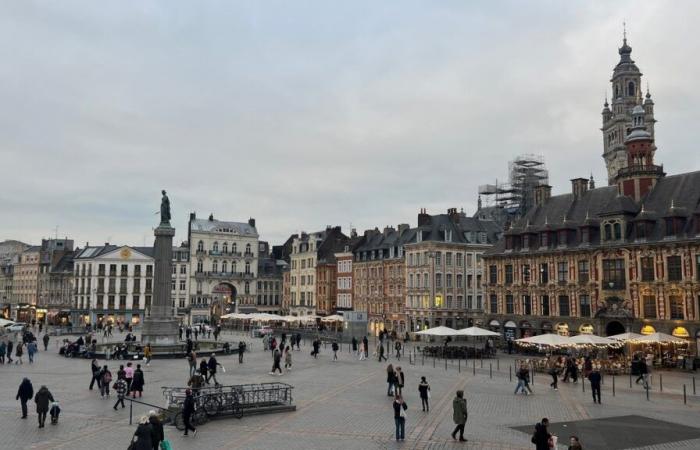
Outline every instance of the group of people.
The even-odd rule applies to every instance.
[[[26,377],[22,380],[15,399],[20,401],[22,414],[21,418],[25,420],[28,416],[28,411],[27,402],[33,398],[36,405],[36,409],[38,417],[39,428],[44,428],[47,415],[48,412],[51,417],[51,424],[57,424],[61,409],[58,403],[45,385],[42,385],[35,395],[31,381]]]
[[[151,410],[147,416],[143,416],[139,419],[139,423],[131,441],[130,450],[158,450],[162,448],[170,448],[169,442],[165,440],[163,424],[155,411]]]
[[[544,418],[536,424],[534,432],[531,438],[531,442],[535,445],[535,450],[556,450],[558,447],[558,438],[556,435],[550,434],[548,430],[549,422],[548,418]],[[582,450],[582,446],[578,437],[574,435],[570,436],[568,450]]]
[[[23,364],[25,351],[28,357],[28,362],[32,365],[36,354],[39,350],[36,337],[31,331],[25,330],[22,334],[21,340],[8,337],[0,340],[0,364],[9,364],[14,362],[14,364]],[[44,348],[47,350],[49,338],[48,334],[44,334]]]
[[[189,373],[188,385],[194,389],[199,389],[213,380],[215,386],[219,385],[216,375],[219,367],[226,371],[217,359],[215,353],[211,353],[210,358],[202,358],[198,367],[197,364],[197,354],[193,349],[187,356],[190,370]]]
[[[199,339],[199,337],[210,339],[213,333],[213,335],[216,342],[221,332],[221,325],[217,325],[214,327],[208,325],[202,324],[197,324],[193,326],[180,326],[178,332],[179,340],[183,340],[183,333],[185,337],[185,340],[190,340],[193,336],[195,341]]]

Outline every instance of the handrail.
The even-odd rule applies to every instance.
[[[174,414],[174,412],[160,406],[155,405],[137,400],[133,399],[125,398],[130,401],[129,421],[129,425],[132,425],[133,411],[133,402],[134,402],[159,409],[164,411],[170,414]]]

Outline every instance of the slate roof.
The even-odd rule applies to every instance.
[[[190,231],[197,232],[215,232],[221,229],[228,229],[232,230],[231,232],[241,235],[250,236],[258,236],[256,228],[245,222],[238,222],[220,221],[215,219],[211,220],[205,219],[190,219]]]
[[[662,177],[653,189],[638,203],[629,197],[619,195],[617,186],[608,186],[589,190],[578,198],[571,194],[554,195],[544,204],[533,207],[504,234],[509,235],[520,235],[524,233],[539,233],[546,230],[578,229],[585,225],[593,227],[589,246],[610,245],[606,243],[601,243],[598,225],[603,221],[612,217],[621,217],[630,223],[645,221],[653,224],[644,241],[648,243],[667,239],[666,232],[666,217],[686,217],[683,231],[678,237],[697,238],[694,233],[696,222],[700,220],[700,171]],[[623,232],[625,236],[624,243],[628,245],[636,240],[634,227],[628,226]],[[505,239],[501,239],[487,254],[505,254]],[[580,233],[572,233],[566,246],[576,248],[581,245]],[[530,252],[538,250],[531,245]]]
[[[128,247],[138,252],[150,257],[154,257],[153,247],[145,247],[127,246],[108,244],[109,245],[97,246],[88,246],[78,252],[74,257],[74,259],[92,259],[114,251],[122,247]]]
[[[494,244],[501,235],[502,229],[497,223],[491,220],[484,220],[472,217],[468,217],[461,213],[456,214],[442,214],[429,216],[428,223],[420,225],[415,229],[422,231],[422,241],[432,241],[445,242],[445,231],[452,230],[452,238],[451,242],[473,244]],[[486,241],[481,243],[478,238],[478,233],[485,233]]]

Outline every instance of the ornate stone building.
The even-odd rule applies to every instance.
[[[256,286],[256,275],[258,268],[258,236],[255,220],[251,218],[247,223],[215,220],[212,214],[208,219],[199,219],[191,212],[188,227],[188,241],[190,248],[190,285],[189,308],[192,322],[215,321],[222,315],[231,312],[254,312],[257,299]]]
[[[541,186],[536,193],[536,206],[506,232],[504,238],[484,257],[488,270],[487,288],[489,325],[508,336],[519,337],[542,332],[616,334],[627,331],[646,333],[658,331],[682,337],[700,337],[700,171],[666,176],[662,167],[654,164],[653,116],[650,121],[649,98],[644,102],[637,96],[637,104],[631,108],[630,123],[626,123],[620,138],[625,150],[624,166],[617,168],[610,187],[595,188],[583,178],[573,179],[571,193],[551,197],[550,186]],[[633,69],[626,41],[620,52],[628,71]],[[638,85],[638,79],[619,79],[614,75],[613,80],[626,81],[625,90]],[[618,95],[623,85],[616,85]]]
[[[415,241],[416,232],[406,224],[401,224],[396,228],[386,226],[382,232],[377,229],[365,231],[361,244],[355,248],[352,270],[354,311],[367,311],[369,333],[376,335],[382,330],[395,331],[400,334],[408,330],[405,308],[406,267],[405,262],[405,245]]]
[[[259,256],[258,262],[257,283],[257,295],[256,308],[258,312],[277,313],[281,312],[282,302],[282,297],[283,271],[288,265],[285,261],[276,259],[267,242],[260,241],[258,250]]]
[[[418,226],[415,230],[415,239],[405,245],[406,261],[406,288],[405,307],[409,329],[414,331],[441,325],[457,328],[483,323],[484,319],[482,280],[483,270],[481,255],[495,243],[501,234],[501,227],[494,221],[470,217],[452,207],[446,214],[430,215],[422,209],[418,216]]]

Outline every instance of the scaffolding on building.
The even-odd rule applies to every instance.
[[[510,215],[521,216],[534,204],[534,191],[537,186],[549,184],[548,171],[545,166],[544,157],[540,155],[525,154],[518,156],[513,160],[509,162],[509,177],[508,182],[498,182],[479,186],[479,194],[485,206],[497,207],[502,208]]]

